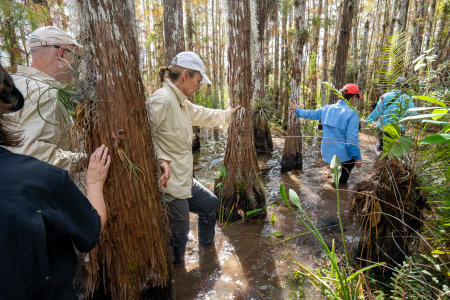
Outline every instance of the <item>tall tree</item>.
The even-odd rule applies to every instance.
[[[165,62],[167,66],[171,63],[172,58],[178,53],[185,50],[184,30],[183,23],[183,8],[181,0],[162,0],[163,8],[164,32],[164,42],[165,58]]]
[[[277,108],[277,112],[279,111],[279,107],[283,105],[281,104],[279,80],[280,68],[280,30],[278,5],[278,1],[274,1],[274,7],[272,11],[272,20],[274,23],[274,34],[273,32],[274,40],[274,56],[273,60],[274,60],[273,86],[273,90],[275,106]],[[278,115],[278,118],[281,118],[281,115]]]
[[[413,58],[414,59],[420,55],[422,50],[423,36],[425,25],[426,0],[415,0],[415,16],[413,21],[413,25],[414,31],[412,38]]]
[[[312,60],[311,66],[312,70],[311,75],[311,93],[310,102],[311,106],[315,105],[317,94],[317,85],[318,77],[317,66],[318,48],[320,37],[321,20],[322,8],[322,0],[319,0],[317,11],[313,15],[313,19],[312,19],[314,30],[313,29],[314,34],[311,37],[312,42],[310,59]]]
[[[429,14],[428,17],[428,26],[426,40],[424,49],[427,50],[429,49],[430,43],[430,42],[432,39],[434,31],[435,14],[436,4],[437,0],[432,0],[432,1]]]
[[[400,0],[400,5],[399,16],[397,25],[398,27],[397,31],[406,31],[407,22],[409,6],[409,0]]]
[[[113,299],[138,299],[143,290],[153,288],[155,298],[165,298],[170,296],[170,269],[167,244],[168,237],[167,222],[160,199],[156,178],[157,166],[152,143],[151,131],[147,119],[144,90],[139,69],[139,57],[133,18],[127,1],[98,0],[78,0],[81,15],[86,21],[90,47],[93,51],[92,65],[96,75],[95,85],[98,101],[89,105],[95,108],[89,133],[91,142],[86,146],[91,153],[94,145],[105,144],[110,148],[113,162],[109,172],[109,179],[104,189],[107,208],[110,216],[103,230],[98,246],[90,252],[88,290],[91,295],[101,282]],[[86,109],[86,115],[92,111]]]
[[[369,20],[367,20],[364,27],[364,34],[363,38],[361,51],[360,58],[358,66],[358,71],[357,84],[360,88],[364,88],[365,82],[365,77],[367,66],[367,46],[368,42],[369,26]]]
[[[263,153],[272,152],[273,146],[270,128],[268,122],[268,111],[270,103],[265,98],[265,55],[265,29],[267,21],[268,13],[272,7],[269,0],[252,0],[251,5],[252,3],[254,13],[251,14],[252,19],[251,26],[254,27],[251,32],[255,33],[252,39],[254,51],[253,52],[253,84],[254,88],[253,93],[253,102],[257,105],[253,115],[253,120],[254,140],[257,153]]]
[[[337,46],[335,60],[335,66],[333,78],[334,82],[334,86],[339,89],[344,85],[346,69],[348,49],[349,47],[350,31],[352,27],[352,23],[354,3],[353,0],[343,0],[343,8],[341,20],[340,25],[339,37],[339,41]],[[331,104],[337,102],[337,97],[335,96],[330,99]]]
[[[265,197],[257,161],[253,138],[252,113],[252,92],[251,75],[250,38],[250,12],[249,1],[243,1],[227,0],[229,29],[228,68],[228,84],[233,106],[240,104],[242,108],[232,117],[225,154],[224,163],[226,170],[226,175],[220,183],[216,183],[215,190],[220,202],[220,211],[226,216],[231,215],[231,219],[241,218],[237,213],[240,209],[244,212],[265,207]]]
[[[328,79],[328,47],[329,25],[329,17],[328,0],[323,0],[324,2],[324,13],[325,11],[324,20],[324,36],[322,50],[323,67],[322,68],[322,82],[326,82]],[[326,100],[327,98],[327,91],[326,87],[322,84],[321,91],[321,106],[325,106],[327,102]]]
[[[296,30],[294,44],[294,61],[292,65],[292,72],[290,98],[290,102],[298,103],[301,95],[301,65],[303,54],[303,49],[308,37],[308,32],[305,24],[304,15],[306,0],[294,0],[294,27]],[[302,147],[301,128],[297,117],[293,111],[289,109],[289,120],[287,133],[281,163],[282,172],[286,172],[288,171],[302,168]]]

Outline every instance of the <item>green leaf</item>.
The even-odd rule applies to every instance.
[[[418,96],[413,96],[414,99],[417,99],[425,101],[436,104],[442,107],[446,107],[446,104],[443,102],[438,100],[434,97],[430,96],[425,96],[422,95]]]
[[[283,184],[280,184],[280,194],[285,205],[287,206],[289,205],[285,189]]]
[[[441,250],[436,249],[434,250],[430,253],[435,254],[443,255],[447,252]]]
[[[438,116],[443,116],[447,114],[448,113],[441,113],[435,114],[431,113],[433,114],[423,114],[411,116],[406,117],[401,119],[400,122],[403,122],[409,120],[414,120],[426,118],[432,118]]]
[[[450,181],[450,167],[448,167],[446,173],[445,172],[445,177],[447,181]]]
[[[260,208],[258,209],[257,209],[249,211],[246,212],[246,216],[248,216],[252,215],[256,213],[258,213],[264,210],[264,208]]]
[[[432,106],[434,107],[415,107],[409,108],[408,107],[407,112],[413,112],[429,110],[438,109],[441,107]]]
[[[335,154],[331,160],[330,167],[332,171],[333,178],[336,184],[339,180],[342,173],[342,169],[341,164],[339,159]]]
[[[426,63],[420,62],[421,63],[417,63],[414,67],[414,71],[417,71],[425,67],[426,67]]]
[[[220,170],[220,176],[223,178],[227,177],[226,176],[226,168],[223,164]]]
[[[289,189],[289,198],[293,204],[300,208],[301,208],[301,206],[299,198],[297,194],[293,189]]]
[[[436,109],[431,112],[434,114],[444,114],[444,115],[448,113],[448,110],[446,109]],[[442,118],[442,115],[438,116],[432,117],[433,120],[439,120],[437,119]]]
[[[421,123],[431,123],[440,125],[449,124],[450,124],[450,122],[443,121],[439,121],[433,120],[425,119],[421,121],[423,122]],[[441,131],[446,132],[450,130],[450,126],[447,126]]]
[[[403,151],[402,147],[399,142],[400,141],[396,141],[392,146],[391,151],[391,153],[395,156],[399,158],[403,156]]]
[[[429,144],[436,145],[449,144],[450,142],[450,134],[438,134],[430,136],[429,136],[421,140],[420,139],[420,144]]]
[[[270,222],[272,223],[275,223],[276,219],[276,214],[275,214],[270,218]]]
[[[274,236],[279,237],[284,237],[284,234],[275,233]]]

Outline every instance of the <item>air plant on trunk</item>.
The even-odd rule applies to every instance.
[[[170,267],[168,251],[168,232],[167,219],[161,203],[156,177],[157,165],[152,144],[151,132],[147,119],[144,90],[139,69],[139,58],[133,19],[134,14],[130,9],[135,6],[132,2],[107,0],[100,2],[93,0],[78,0],[85,32],[89,39],[88,48],[92,49],[92,58],[91,65],[96,75],[92,84],[96,92],[96,103],[87,103],[78,115],[87,118],[89,123],[87,150],[91,152],[96,145],[104,144],[110,147],[113,161],[105,188],[105,197],[109,218],[103,230],[98,246],[90,252],[88,266],[87,297],[91,296],[100,285],[114,299],[137,299],[145,292],[145,297],[164,298],[170,297]]]

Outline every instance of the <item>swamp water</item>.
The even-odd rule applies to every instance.
[[[332,239],[336,240],[337,251],[341,253],[340,232],[338,224],[336,192],[333,186],[329,165],[321,160],[319,146],[304,146],[303,170],[280,174],[280,160],[285,140],[281,137],[273,137],[274,149],[271,155],[259,156],[258,161],[264,182],[268,208],[266,217],[258,221],[249,221],[216,225],[215,247],[199,250],[197,236],[197,216],[192,213],[189,237],[184,265],[177,265],[174,269],[174,290],[176,299],[297,299],[302,294],[304,299],[321,299],[320,293],[312,288],[306,280],[303,287],[292,280],[293,269],[300,269],[296,262],[308,267],[316,267],[321,258],[322,250],[319,244],[296,217],[292,211],[283,204],[279,192],[279,187],[282,182],[287,190],[292,189],[298,193],[302,205],[321,231],[330,247]],[[222,166],[226,142],[225,138],[221,135],[218,141],[214,141],[212,130],[202,129],[202,146],[200,152],[194,153],[194,170],[196,179],[213,191],[214,179]],[[375,153],[376,139],[362,133],[360,137],[363,165],[360,169],[354,168],[349,180],[348,190],[340,190],[343,223],[349,223],[346,213],[351,206],[349,192],[353,184],[368,173],[376,157]]]

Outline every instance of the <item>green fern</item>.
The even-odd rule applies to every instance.
[[[406,32],[400,32],[391,36],[386,46],[380,52],[376,61],[375,77],[377,84],[378,92],[383,93],[387,92],[393,89],[395,85],[395,81],[397,77],[402,76],[406,77],[411,64],[410,60],[411,56],[411,47],[410,43],[411,39],[410,34]]]

